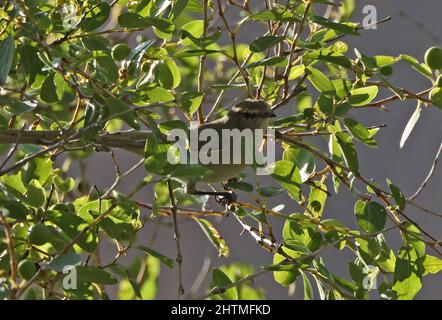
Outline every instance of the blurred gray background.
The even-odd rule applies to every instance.
[[[370,149],[359,144],[357,145],[362,175],[373,178],[383,186],[387,177],[401,188],[405,195],[409,196],[415,192],[427,174],[442,137],[441,123],[442,113],[434,108],[428,108],[423,111],[419,122],[404,149],[399,150],[399,143],[402,132],[416,105],[416,101],[407,101],[388,104],[388,112],[365,109],[351,113],[354,117],[366,125],[388,124],[377,136],[378,149]],[[379,26],[377,30],[362,31],[363,37],[349,37],[345,39],[351,49],[356,46],[362,52],[369,55],[382,54],[396,56],[402,53],[409,54],[422,60],[426,49],[434,45],[441,45],[440,37],[442,29],[442,2],[438,0],[394,0],[358,1],[354,21],[362,21],[362,6],[371,4],[376,6],[379,20],[390,15],[392,20]],[[248,234],[240,236],[241,228],[232,215],[221,219],[210,219],[225,239],[230,249],[230,258],[220,259],[197,224],[191,221],[186,221],[180,224],[184,262],[184,285],[187,290],[191,287],[199,273],[205,257],[211,257],[212,267],[235,261],[240,261],[254,265],[257,270],[261,265],[272,264],[272,256],[258,246]],[[328,199],[323,217],[339,219],[351,227],[355,227],[353,208],[356,197],[345,191]],[[114,177],[113,165],[108,154],[97,154],[88,161],[87,174],[90,181],[98,181],[97,186],[104,189],[112,184]],[[416,92],[428,88],[431,84],[407,65],[400,63],[395,65],[392,82]],[[442,168],[439,166],[422,195],[418,198],[417,202],[438,212],[442,212]],[[268,299],[302,299],[302,284],[298,281],[294,296],[289,296],[287,289],[274,282],[272,272],[255,280],[254,285],[264,287]],[[346,250],[338,252],[333,248],[324,255],[325,263],[332,271],[349,279],[348,272],[348,262],[354,260],[354,255]],[[177,269],[170,270],[162,264],[157,299],[177,298]],[[423,288],[416,298],[420,299],[442,299],[442,275],[429,275],[424,278]],[[406,211],[411,217],[420,222],[421,226],[437,237],[441,238],[442,220],[409,207]],[[175,257],[176,253],[172,227],[162,227],[153,248],[170,257]],[[143,167],[131,175],[119,186],[118,191],[129,192],[145,173]],[[287,204],[283,212],[288,214],[301,211],[297,205],[282,196],[273,198],[269,203],[269,207],[282,202]],[[118,151],[117,157],[123,171],[139,160],[128,153]],[[259,35],[259,30],[246,28],[240,34],[239,41],[249,42]],[[153,224],[149,222],[137,241],[142,244],[146,244],[153,231]],[[115,247],[107,243],[102,252],[103,260],[113,259]],[[152,202],[152,190],[144,189],[136,197],[139,201]],[[396,251],[400,245],[400,239],[395,232],[390,232],[387,236]],[[282,220],[271,220],[275,234],[280,237],[282,232]],[[293,113],[293,107],[288,106],[285,110],[281,110],[280,115]],[[199,292],[205,291],[210,280],[210,273]],[[212,209],[223,210],[216,202],[210,204]],[[123,261],[129,262],[134,255],[130,254]],[[325,148],[324,141],[314,140]],[[72,173],[78,172],[74,166]],[[109,291],[115,292],[115,287]]]

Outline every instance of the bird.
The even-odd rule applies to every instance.
[[[252,133],[256,129],[267,130],[271,118],[276,117],[276,114],[271,109],[269,105],[263,100],[246,99],[240,102],[231,108],[224,117],[213,121],[202,124],[198,127],[198,131],[201,132],[206,129],[214,129],[220,137],[224,129],[232,130],[237,129],[241,132],[245,129],[251,129]],[[218,182],[225,183],[235,178],[250,164],[245,159],[245,145],[238,146],[230,145],[230,150],[223,149],[222,143],[222,139],[219,139],[219,148],[217,156],[222,157],[223,152],[230,152],[230,163],[214,163],[204,164],[203,166],[211,171],[210,173],[198,179],[185,181],[187,193],[198,195],[212,195],[226,198],[227,202],[232,201],[232,192],[218,192],[200,191],[196,189],[196,183],[213,183]],[[241,151],[241,158],[239,163],[233,163],[234,152]],[[200,141],[198,145],[198,152],[204,144]],[[261,146],[253,146],[255,148]]]

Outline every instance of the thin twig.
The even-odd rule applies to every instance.
[[[205,67],[206,55],[205,56],[204,54],[200,56],[199,70],[198,77],[198,91],[199,93],[203,93],[204,78],[205,71]],[[201,49],[203,52],[205,49],[205,40],[207,35],[208,19],[208,0],[204,0],[203,3],[203,39]],[[203,103],[201,103],[201,104],[197,111],[198,121],[201,126],[204,122],[204,118],[202,110],[202,107]],[[203,98],[204,100],[204,95]]]
[[[182,275],[182,267],[183,259],[181,251],[180,238],[180,234],[178,226],[177,217],[177,209],[171,181],[170,179],[167,181],[170,201],[174,227],[174,237],[176,245],[177,253],[176,261],[178,264],[178,275],[179,279],[178,294],[178,299],[180,299],[184,293],[184,289]]]
[[[131,167],[130,169],[123,173],[117,174],[117,175],[113,184],[111,185],[103,196],[103,198],[106,198],[121,182],[124,178],[133,172],[138,168],[144,163],[144,158],[143,158]]]
[[[203,262],[203,264],[199,273],[189,292],[189,297],[192,297],[199,289],[206,278],[210,270],[211,264],[211,259],[208,257],[206,257]]]
[[[11,275],[11,279],[13,287],[13,289],[11,293],[11,299],[15,301],[16,295],[16,291],[17,285],[16,281],[17,275],[17,262],[15,254],[14,245],[13,245],[11,229],[9,224],[6,219],[1,210],[0,211],[0,219],[3,225],[5,230],[6,242],[9,254],[9,258]]]
[[[419,196],[419,195],[423,190],[432,176],[434,172],[438,162],[440,156],[442,151],[442,140],[439,147],[439,148],[434,159],[431,167],[429,172],[424,180],[418,189],[418,190],[408,199],[413,200]]]

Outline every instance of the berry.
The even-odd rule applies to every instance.
[[[379,71],[380,71],[381,75],[386,76],[384,77],[388,77],[392,75],[393,73],[393,69],[392,67],[387,65],[388,66],[385,66],[381,67]]]
[[[111,54],[113,59],[117,61],[121,61],[123,60],[130,54],[131,50],[128,46],[127,44],[123,43],[118,43],[120,44],[116,44],[112,49]]]
[[[425,55],[425,62],[431,69],[436,70],[441,69],[442,67],[442,48],[438,47],[433,47],[429,49],[428,49]]]
[[[34,262],[28,259],[24,259],[26,260],[22,260],[18,265],[18,273],[23,279],[28,280],[32,278],[35,274],[37,270],[35,265]]]
[[[433,89],[432,89],[430,93],[429,97],[433,104],[437,107],[442,111],[442,88],[438,87],[437,87]]]

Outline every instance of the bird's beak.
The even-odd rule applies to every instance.
[[[273,111],[269,110],[270,111],[266,111],[264,114],[264,117],[267,118],[272,118],[276,117],[276,115]]]

